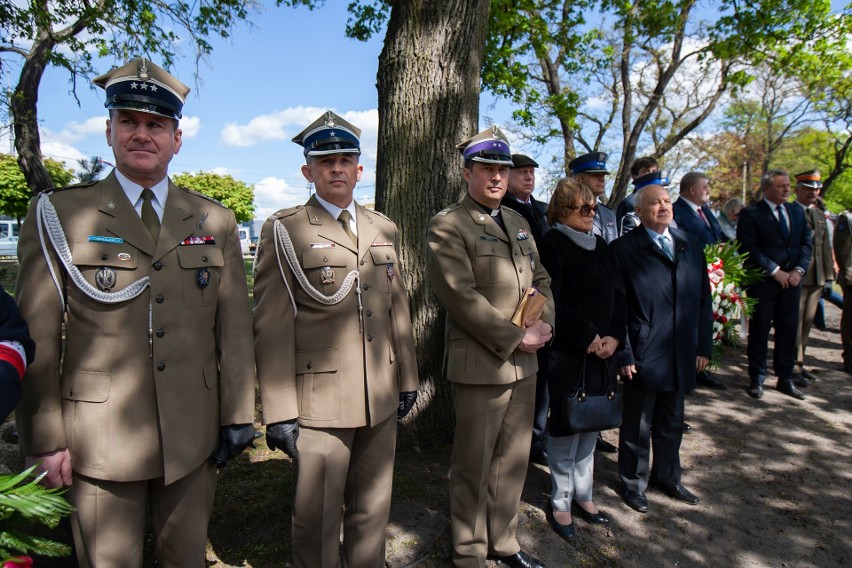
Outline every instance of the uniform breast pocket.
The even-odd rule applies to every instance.
[[[120,244],[81,241],[72,243],[71,254],[73,262],[87,282],[99,290],[107,292],[114,292],[122,289],[142,276],[136,272],[139,264],[139,254],[138,250],[124,243]]]
[[[339,354],[336,348],[296,352],[296,362],[295,367],[299,405],[299,415],[307,419],[320,420],[336,420],[340,414],[340,382],[338,377],[339,365]]]
[[[510,253],[506,244],[497,240],[493,241],[487,240],[479,240],[476,246],[475,275],[477,282],[490,283],[509,282],[513,275],[513,264],[510,258]]]
[[[191,307],[204,307],[214,305],[217,299],[221,268],[224,264],[224,258],[221,250],[207,245],[197,245],[193,246],[179,246],[177,250],[183,284],[184,304]]]
[[[392,246],[385,246],[381,247],[370,247],[370,253],[375,270],[376,281],[375,284],[378,290],[383,293],[391,293],[391,280],[399,276],[399,267],[396,252]]]
[[[302,267],[308,279],[312,286],[326,295],[333,295],[340,287],[343,280],[348,272],[347,267],[350,261],[354,261],[355,256],[347,249],[330,248],[307,249],[302,252]]]

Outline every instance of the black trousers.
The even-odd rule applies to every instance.
[[[680,483],[681,475],[679,452],[683,434],[684,391],[651,391],[635,386],[629,381],[624,381],[622,423],[620,428],[618,460],[620,477],[623,488],[631,492],[645,493],[650,480],[669,488]],[[652,446],[653,450],[653,467],[649,467]]]
[[[799,324],[799,306],[801,286],[783,289],[772,277],[767,277],[748,288],[748,296],[757,299],[757,304],[749,322],[749,332],[747,348],[749,377],[753,383],[763,384],[766,378],[769,334],[774,326],[774,340],[773,367],[779,384],[791,382],[795,359],[797,328]]]
[[[543,449],[546,442],[546,438],[549,404],[549,393],[547,383],[547,377],[551,346],[545,346],[537,352],[539,368],[536,379],[536,387],[535,406],[531,447],[533,451]]]

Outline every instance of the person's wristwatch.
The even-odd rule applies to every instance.
[[[806,271],[803,268],[799,267],[795,267],[794,270],[800,273],[800,275],[804,276]]]

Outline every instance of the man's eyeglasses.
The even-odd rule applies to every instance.
[[[569,209],[574,210],[578,210],[581,216],[586,216],[586,217],[595,215],[597,207],[596,205],[585,204],[579,207],[575,206],[568,206]]]

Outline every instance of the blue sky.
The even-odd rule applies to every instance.
[[[300,147],[289,140],[327,109],[331,109],[362,129],[364,175],[354,194],[359,202],[373,202],[375,176],[376,134],[378,121],[376,83],[377,62],[382,46],[382,37],[363,43],[344,37],[347,15],[344,2],[334,1],[317,10],[264,7],[254,18],[254,29],[241,25],[228,41],[215,40],[213,54],[199,68],[199,84],[194,84],[192,53],[186,51],[172,72],[192,88],[185,105],[183,118],[184,146],[170,164],[170,173],[209,171],[223,172],[255,186],[256,217],[262,219],[277,209],[305,202],[310,193],[299,168],[304,163]],[[103,106],[103,91],[82,84],[77,90],[80,106],[71,95],[68,74],[56,69],[48,69],[41,85],[39,107],[43,152],[78,170],[77,159],[97,155],[109,161],[112,155],[104,136],[106,112]],[[0,148],[8,151],[9,141],[0,141]],[[104,61],[102,71],[107,70],[112,62]]]

